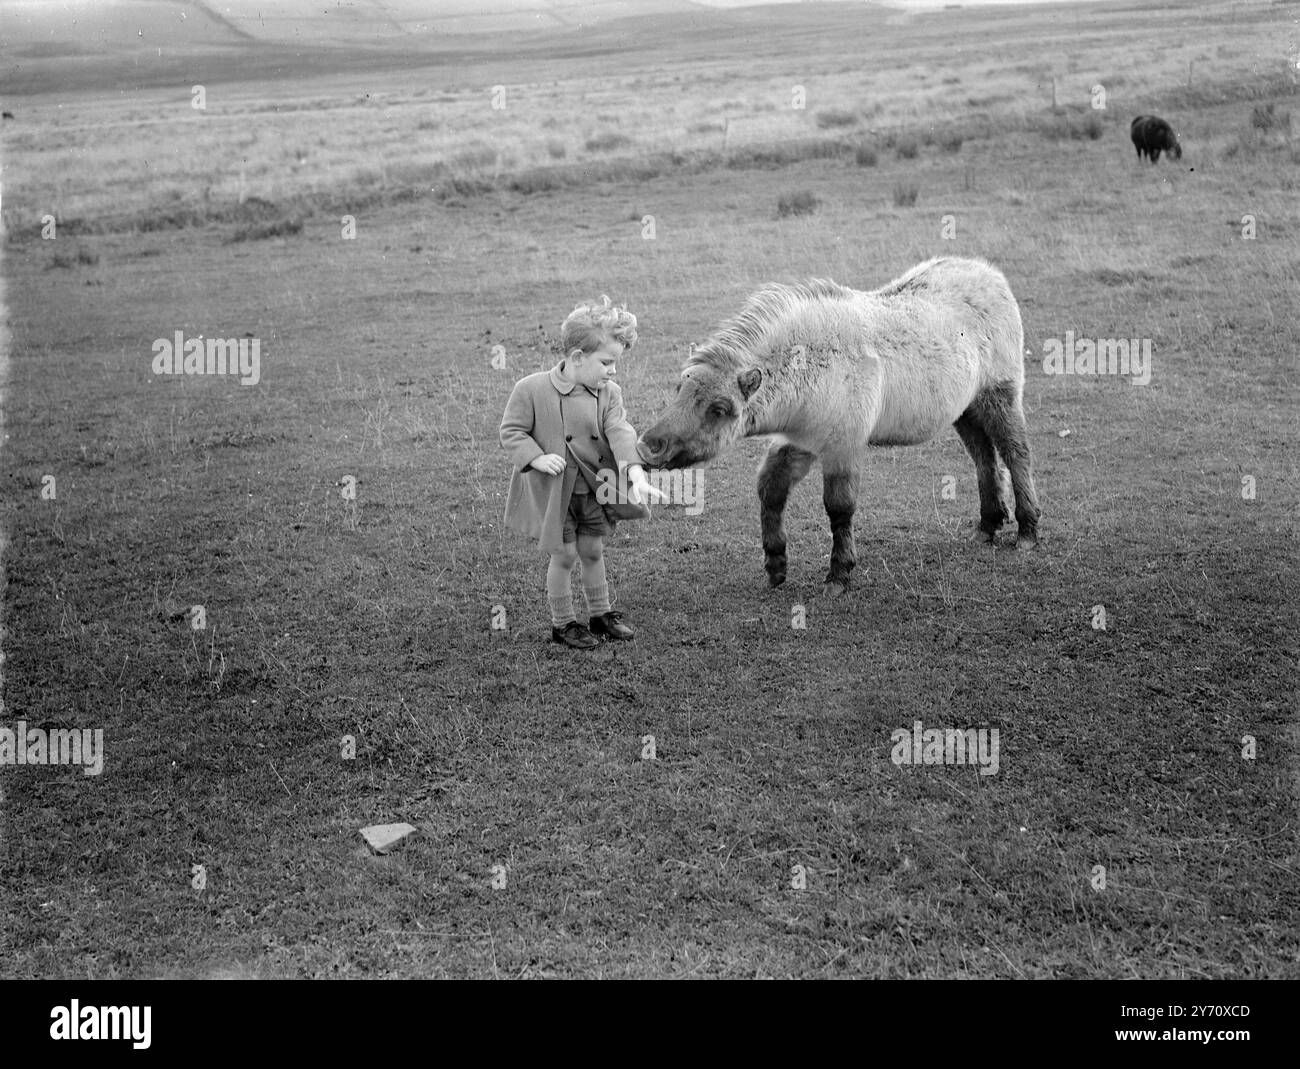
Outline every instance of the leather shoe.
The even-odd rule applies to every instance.
[[[552,640],[575,649],[590,650],[600,645],[600,641],[585,627],[576,621],[571,621],[562,628],[558,627],[552,627]]]
[[[590,633],[597,637],[615,640],[628,640],[634,638],[634,631],[621,622],[621,614],[614,610],[598,616],[592,616],[588,625]]]

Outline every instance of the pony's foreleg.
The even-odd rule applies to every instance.
[[[765,566],[771,587],[779,586],[786,578],[787,559],[785,534],[783,528],[783,515],[790,489],[806,475],[815,457],[814,453],[789,445],[774,445],[769,451],[759,471],[757,487],[761,508],[762,541],[765,557]]]
[[[955,421],[954,426],[975,463],[980,501],[980,516],[979,531],[984,542],[993,542],[997,531],[1010,518],[1002,497],[1002,485],[999,477],[997,457],[993,442],[970,409]]]
[[[1015,384],[1008,382],[992,388],[979,398],[971,410],[992,441],[1010,472],[1015,502],[1015,514],[1018,525],[1018,544],[1034,547],[1038,542],[1038,522],[1040,515],[1032,472],[1032,464],[1026,424],[1021,403],[1021,391]]]
[[[858,473],[854,467],[842,468],[834,464],[828,465],[823,457],[824,504],[830,523],[833,538],[830,566],[825,582],[825,591],[832,596],[842,594],[849,586],[850,574],[856,563],[856,556],[852,526],[858,488]]]

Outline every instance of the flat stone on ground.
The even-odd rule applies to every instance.
[[[383,854],[389,852],[418,830],[408,823],[392,823],[394,824],[373,825],[361,829],[361,835],[376,853]]]

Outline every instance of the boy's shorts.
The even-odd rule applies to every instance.
[[[570,498],[564,521],[562,539],[566,543],[576,543],[578,534],[605,537],[613,533],[614,529],[606,517],[605,510],[593,493],[573,493]]]

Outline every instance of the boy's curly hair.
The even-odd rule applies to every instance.
[[[637,339],[637,318],[623,306],[615,307],[608,296],[602,295],[598,302],[578,305],[565,319],[561,328],[561,343],[565,356],[577,348],[584,353],[592,353],[611,339],[621,342],[628,351],[633,347]]]

